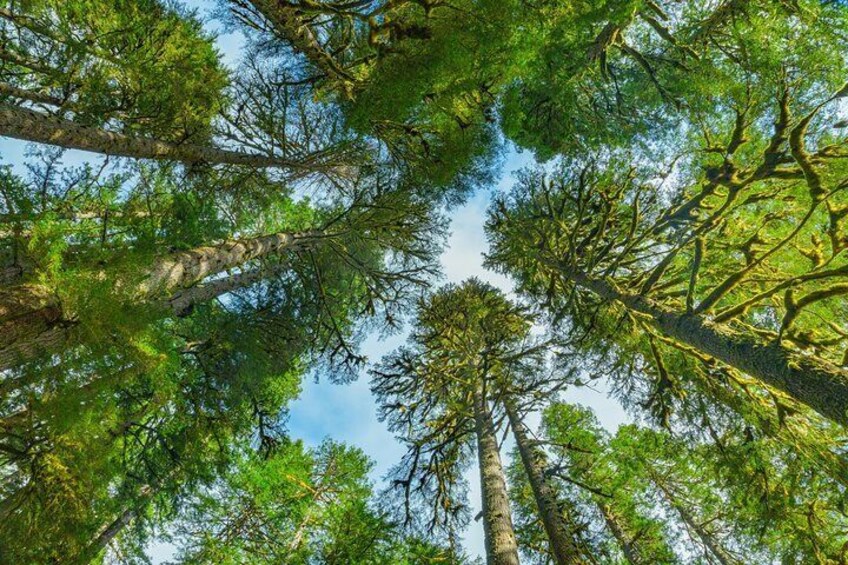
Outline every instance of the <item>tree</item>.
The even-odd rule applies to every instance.
[[[119,552],[139,561],[153,532],[176,527],[184,562],[399,563],[463,562],[457,531],[469,521],[464,474],[476,459],[483,489],[483,522],[489,562],[518,564],[519,553],[538,563],[737,563],[745,561],[844,562],[848,363],[846,148],[844,113],[848,13],[843,3],[809,0],[565,2],[509,0],[227,0],[220,15],[248,38],[238,70],[227,71],[195,15],[169,3],[29,0],[0,7],[0,135],[33,141],[22,172],[0,171],[0,562],[86,562]],[[419,298],[410,344],[389,356],[371,373],[382,416],[409,450],[389,476],[402,516],[373,503],[365,454],[330,442],[310,451],[284,433],[285,410],[307,372],[347,382],[367,363],[358,346],[368,330],[395,331]],[[427,294],[444,230],[441,211],[492,180],[505,140],[554,162],[524,172],[512,194],[497,199],[490,214],[490,265],[514,277],[525,307],[476,279]],[[654,427],[625,426],[611,437],[586,409],[556,402],[563,389],[603,377],[631,416]],[[497,431],[513,434],[516,447],[507,485]],[[101,154],[78,168],[63,164],[68,147]],[[542,432],[534,435],[526,421],[535,411],[544,413]]]
[[[844,269],[841,239],[845,186],[841,164],[834,157],[842,152],[840,141],[828,146],[814,164],[804,147],[811,123],[828,103],[844,95],[843,89],[825,99],[799,118],[790,122],[790,94],[786,88],[778,92],[777,119],[770,135],[758,129],[752,104],[735,111],[727,145],[719,145],[708,132],[698,148],[703,156],[671,191],[675,200],[671,211],[650,185],[668,177],[671,171],[642,171],[619,161],[564,164],[551,183],[542,172],[527,173],[511,202],[503,201],[493,209],[490,226],[494,247],[490,263],[518,275],[530,295],[549,298],[551,307],[560,316],[566,313],[574,288],[621,306],[637,324],[650,326],[669,346],[698,351],[746,373],[838,423],[846,423],[846,376],[836,345],[845,340],[837,319],[843,287],[838,281]],[[813,333],[802,324],[822,315],[829,325]],[[775,284],[758,282],[767,270]],[[809,349],[814,355],[799,355],[800,349]],[[828,144],[829,136],[824,133],[819,143]],[[782,304],[774,298],[784,293]]]
[[[591,554],[586,550],[585,543],[574,523],[574,512],[558,500],[556,489],[548,476],[548,467],[546,455],[535,440],[531,439],[529,429],[525,424],[516,406],[514,395],[504,396],[503,404],[515,439],[517,455],[522,464],[521,470],[510,473],[517,484],[523,484],[525,476],[532,495],[534,509],[539,514],[550,545],[550,554],[557,563],[574,564],[591,563]],[[520,493],[519,487],[515,487],[514,491]],[[532,516],[536,513],[527,513]]]
[[[416,2],[280,2],[233,0],[229,3],[236,20],[270,35],[300,55],[306,64],[304,77],[343,101],[351,122],[362,131],[371,131],[391,146],[404,150],[406,158],[432,158],[431,176],[461,170],[461,164],[497,140],[486,125],[498,119],[501,131],[512,141],[546,159],[559,154],[578,155],[591,148],[644,146],[663,139],[672,144],[677,124],[710,105],[712,99],[747,84],[751,86],[772,82],[782,69],[790,68],[812,77],[808,85],[840,79],[846,39],[835,30],[845,27],[845,13],[839,3],[805,1],[789,3],[767,0],[748,2],[576,2],[566,6],[556,2]]]
[[[177,144],[156,139],[127,135],[102,129],[77,124],[69,120],[48,116],[32,109],[0,105],[0,135],[72,149],[78,149],[112,156],[177,161],[189,164],[220,164],[243,165],[255,167],[281,167],[298,172],[305,164],[285,158],[250,154],[207,146],[187,144]]]
[[[381,401],[381,415],[410,448],[403,461],[393,472],[395,488],[403,491],[407,524],[412,520],[411,509],[415,497],[421,497],[428,508],[428,531],[441,527],[448,530],[456,523],[461,523],[464,493],[459,476],[471,453],[470,441],[475,436],[482,489],[484,528],[488,562],[494,564],[518,564],[518,555],[490,400],[498,395],[497,378],[507,378],[502,372],[511,359],[529,356],[533,345],[527,346],[531,319],[518,307],[510,303],[492,287],[473,279],[458,286],[447,285],[419,306],[415,328],[410,339],[412,347],[401,349],[386,358],[374,372],[373,390]]]
[[[366,174],[321,209],[295,203],[269,210],[256,227],[308,225],[318,221],[336,236],[319,238],[318,246],[275,258],[272,248],[252,247],[231,266],[242,271],[181,289],[166,305],[138,300],[137,286],[128,282],[126,295],[102,290],[120,280],[134,281],[155,295],[173,291],[172,267],[156,278],[137,276],[162,263],[150,262],[146,253],[128,254],[106,278],[76,278],[92,257],[75,252],[63,266],[51,272],[68,298],[86,304],[83,337],[103,335],[104,339],[83,339],[57,357],[31,359],[3,380],[4,479],[10,489],[4,493],[4,513],[14,517],[15,526],[1,535],[29,540],[31,551],[63,551],[76,556],[80,543],[99,536],[105,526],[131,514],[135,522],[146,515],[136,507],[137,492],[158,483],[156,505],[181,495],[181,485],[197,481],[217,465],[225,465],[233,442],[246,436],[273,442],[279,414],[293,394],[305,369],[326,361],[341,381],[363,360],[355,349],[363,323],[394,326],[399,310],[429,275],[440,221],[427,202],[405,191],[389,189],[386,169]],[[66,488],[57,499],[39,493],[50,485],[39,461],[61,462],[72,478],[91,470],[90,481],[62,481]],[[29,532],[49,516],[61,531],[45,528],[39,537]],[[48,510],[63,501],[75,519]],[[194,312],[174,308],[190,299],[194,301]],[[178,472],[162,480],[163,468],[178,468]],[[205,300],[226,291],[227,296],[219,301]],[[110,485],[126,484],[116,495]],[[260,259],[254,251],[272,251]]]
[[[543,420],[543,440],[555,458],[549,473],[558,480],[559,495],[567,500],[574,494],[593,501],[604,520],[608,532],[618,543],[628,562],[669,562],[740,563],[754,561],[838,562],[841,543],[830,544],[830,533],[844,527],[844,518],[833,506],[842,497],[835,482],[777,440],[729,433],[716,440],[701,442],[672,437],[669,433],[632,425],[621,426],[612,438],[600,429],[590,410],[556,402],[546,410]],[[598,520],[583,506],[587,523]],[[807,518],[818,525],[809,529]],[[792,524],[806,523],[795,530]]]
[[[588,517],[601,525],[600,534],[594,543],[597,552],[601,554],[615,546],[627,563],[679,563],[663,520],[651,511],[651,502],[644,499],[640,491],[645,479],[630,466],[621,464],[606,448],[608,437],[600,427],[592,412],[581,407],[555,402],[545,411],[543,419],[543,436],[555,458],[549,472],[559,483],[559,490],[566,498],[575,497],[574,506],[583,509]]]

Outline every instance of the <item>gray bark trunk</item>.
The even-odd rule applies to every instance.
[[[307,232],[302,234],[280,233],[238,241],[230,241],[214,246],[207,246],[168,255],[157,260],[144,275],[142,282],[136,285],[131,294],[139,303],[171,296],[160,303],[175,315],[183,315],[193,305],[260,280],[265,272],[258,270],[222,278],[201,286],[195,286],[209,276],[222,273],[256,259],[304,249],[314,244],[322,235],[317,232]],[[71,341],[74,322],[66,317],[57,297],[44,288],[34,285],[25,285],[0,292],[0,370],[5,370],[45,352],[58,351]]]
[[[207,302],[233,291],[247,287],[266,279],[273,274],[273,270],[259,268],[220,278],[201,285],[196,285],[179,291],[163,302],[164,309],[168,310],[176,316],[180,317],[188,315],[195,305]]]
[[[22,359],[30,359],[45,350],[54,350],[64,345],[69,326],[73,323],[66,320],[58,297],[43,287],[36,285],[24,285],[0,291],[0,370],[12,367]]]
[[[475,424],[478,446],[478,453],[482,492],[482,502],[485,542],[488,565],[519,565],[517,543],[511,518],[507,488],[499,452],[497,439],[492,418],[483,395],[482,387],[478,386],[473,395]]]
[[[6,267],[0,268],[0,286],[11,286],[16,284],[22,279],[24,272],[24,267],[21,265],[12,265]]]
[[[844,426],[848,426],[848,371],[812,357],[797,354],[776,341],[766,344],[751,336],[739,333],[719,324],[714,324],[696,315],[669,311],[645,297],[621,292],[606,280],[593,278],[562,264],[557,264],[560,271],[576,284],[610,301],[617,301],[633,311],[649,316],[656,327],[669,337],[690,346],[754,377],[766,384],[787,394],[828,418]]]
[[[185,144],[177,144],[154,139],[132,136],[81,125],[69,120],[20,107],[0,103],[0,135],[17,139],[109,155],[141,159],[169,160],[190,163],[224,164],[263,167],[298,168],[298,164],[283,158],[237,152],[214,147]]]
[[[563,515],[559,509],[556,493],[545,476],[545,457],[541,450],[535,448],[528,436],[527,429],[518,414],[512,399],[505,397],[504,404],[513,432],[520,456],[532,490],[537,507],[548,537],[552,554],[557,564],[576,565],[585,563],[579,550],[569,532]]]
[[[98,555],[120,532],[125,527],[136,517],[136,511],[132,509],[128,509],[124,511],[103,530],[83,551],[79,556],[70,560],[69,563],[75,565],[89,565]]]
[[[25,56],[19,54],[4,47],[0,47],[0,59],[14,65],[30,69],[30,70],[42,73],[47,75],[53,77],[59,74],[59,71],[38,61],[29,59]]]
[[[0,82],[0,96],[6,96],[22,100],[26,100],[36,104],[45,104],[58,107],[65,105],[65,101],[57,97],[17,87],[11,84],[4,82]]]
[[[739,562],[731,557],[718,541],[701,526],[688,511],[679,504],[675,502],[673,504],[684,523],[695,533],[707,549],[722,565],[739,565]]]

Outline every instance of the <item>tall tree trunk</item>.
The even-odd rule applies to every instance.
[[[0,524],[10,519],[12,514],[23,502],[27,495],[31,494],[33,489],[32,485],[29,484],[22,487],[10,494],[4,499],[0,500]],[[2,557],[2,552],[0,552],[0,557]]]
[[[511,518],[506,481],[499,453],[497,438],[491,414],[484,398],[481,384],[475,389],[473,397],[475,424],[478,447],[478,453],[482,492],[482,501],[485,541],[488,565],[518,565],[519,561],[516,538]]]
[[[603,502],[598,501],[597,505],[604,519],[605,524],[616,540],[628,563],[632,565],[649,565],[640,556],[638,549],[635,546],[632,538],[627,532],[610,506]]]
[[[740,565],[740,562],[732,557],[717,539],[701,525],[698,521],[680,501],[668,487],[665,482],[654,471],[649,471],[651,480],[678,514],[689,531],[695,534],[711,555],[723,565]]]
[[[109,155],[143,159],[169,160],[187,163],[199,163],[241,165],[255,167],[275,167],[295,169],[302,168],[302,164],[284,158],[238,152],[209,146],[173,143],[155,139],[133,136],[82,125],[69,120],[20,107],[0,103],[0,136]]]
[[[248,287],[272,276],[276,270],[262,267],[242,272],[213,280],[207,283],[195,285],[177,292],[163,302],[164,309],[172,312],[174,316],[183,317],[190,314],[195,305],[205,303],[236,290]]]
[[[175,315],[184,315],[193,305],[260,280],[267,272],[260,269],[226,277],[196,287],[206,277],[228,271],[255,259],[302,250],[314,245],[323,235],[319,232],[290,233],[282,232],[238,241],[229,241],[213,246],[206,246],[167,255],[155,260],[130,293],[134,301],[144,302],[168,297],[160,303]],[[24,285],[0,292],[0,370],[8,369],[41,353],[61,350],[70,340],[74,323],[63,310],[57,296],[43,287],[36,285]]]
[[[42,73],[52,77],[58,76],[60,72],[53,68],[39,61],[31,59],[12,50],[7,49],[6,46],[0,46],[0,60],[4,61],[13,65],[30,69],[30,70]]]
[[[68,565],[89,565],[108,544],[128,525],[135,519],[138,514],[138,505],[145,505],[150,498],[155,492],[155,487],[148,485],[144,485],[139,492],[139,500],[134,507],[124,509],[113,521],[106,525],[84,549],[77,555],[67,560]]]
[[[98,555],[120,532],[125,527],[130,524],[136,516],[136,511],[133,509],[126,509],[100,532],[80,554],[75,558],[70,559],[68,563],[74,565],[89,565]]]
[[[15,264],[0,268],[0,287],[16,285],[22,278],[24,273],[24,269],[23,265]]]
[[[545,475],[546,466],[544,453],[533,445],[525,425],[518,413],[512,398],[505,396],[503,401],[525,471],[531,487],[537,507],[548,537],[552,554],[557,564],[576,565],[585,563],[580,551],[569,532],[565,519],[559,508],[556,494]]]
[[[38,285],[24,285],[0,291],[0,370],[12,367],[22,359],[29,359],[46,350],[53,351],[61,348],[65,342],[71,322],[65,319],[58,297],[47,289]]]
[[[848,371],[813,357],[797,354],[776,340],[770,343],[764,343],[752,336],[737,332],[721,324],[713,324],[698,315],[669,311],[648,298],[623,292],[606,280],[594,278],[561,262],[554,262],[555,267],[568,279],[603,298],[620,303],[632,311],[648,316],[656,327],[669,337],[694,348],[750,375],[770,386],[787,394],[828,418],[844,426],[848,426]]]

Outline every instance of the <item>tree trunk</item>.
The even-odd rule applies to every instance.
[[[0,82],[0,95],[27,101],[37,104],[45,104],[58,107],[64,106],[66,102],[60,98],[47,94],[36,92],[30,90],[17,87],[9,83],[4,82]]]
[[[669,337],[690,346],[758,379],[765,384],[783,392],[837,423],[848,427],[848,371],[810,356],[797,354],[776,341],[766,344],[751,336],[738,333],[720,324],[714,324],[696,315],[669,311],[645,297],[622,292],[606,280],[593,278],[561,263],[556,263],[558,270],[577,285],[611,301],[616,301],[633,311],[650,317],[656,327]]]
[[[32,492],[32,485],[27,485],[22,487],[10,494],[4,499],[0,500],[0,523],[10,520],[12,514],[22,503],[25,497]],[[0,552],[0,557],[2,557],[2,552]]]
[[[739,565],[738,561],[732,558],[716,539],[700,525],[688,511],[678,503],[674,502],[673,505],[687,527],[694,531],[698,537],[712,555],[723,565]]]
[[[89,565],[98,555],[121,531],[125,527],[137,516],[138,508],[126,508],[110,523],[103,528],[99,533],[77,556],[73,557],[66,562],[70,565]],[[137,504],[146,504],[147,501],[155,492],[154,488],[149,485],[145,485],[140,490],[139,494],[140,500]]]
[[[643,561],[639,555],[638,549],[634,546],[633,541],[619,521],[617,517],[610,506],[606,503],[598,502],[597,505],[602,514],[607,527],[617,541],[628,563],[632,565],[642,565]]]
[[[557,564],[575,565],[585,563],[580,551],[570,534],[563,516],[559,509],[556,493],[545,476],[545,455],[541,450],[536,449],[528,435],[526,426],[519,416],[513,401],[510,397],[506,396],[503,401],[513,432],[517,447],[532,490],[537,507],[548,537],[552,554]]]
[[[29,69],[33,71],[39,72],[51,77],[55,77],[60,73],[57,70],[36,60],[29,59],[25,56],[8,49],[4,46],[0,46],[0,60],[10,63],[10,64]]]
[[[196,285],[179,291],[163,302],[166,310],[172,312],[174,316],[181,317],[189,315],[195,305],[205,303],[233,291],[247,287],[266,279],[274,273],[273,269],[259,268],[216,279],[207,283]]]
[[[261,167],[300,168],[299,164],[284,158],[238,152],[214,147],[186,144],[177,144],[155,139],[133,136],[82,125],[69,120],[20,107],[0,103],[0,135],[17,139],[109,155],[143,159],[169,160],[188,163],[228,164]]]
[[[70,560],[69,563],[76,565],[89,565],[98,555],[117,535],[124,528],[135,518],[137,512],[133,509],[126,509],[95,537],[95,538],[77,557]]]
[[[517,544],[510,513],[508,494],[493,421],[483,396],[482,385],[479,385],[474,392],[473,398],[474,406],[475,426],[478,443],[478,454],[481,480],[484,529],[488,565],[519,565]]]
[[[6,287],[14,285],[22,279],[24,273],[24,269],[23,265],[17,264],[16,264],[0,268],[0,287],[6,286]]]
[[[652,481],[660,491],[669,503],[676,511],[687,528],[696,535],[706,548],[709,553],[723,565],[739,565],[739,561],[730,556],[718,540],[704,528],[688,510],[669,489],[662,479],[660,479],[654,472],[649,472]]]
[[[161,303],[176,316],[185,315],[194,304],[217,297],[231,290],[249,285],[261,279],[268,272],[261,269],[222,278],[201,286],[195,286],[209,276],[222,273],[256,259],[286,252],[296,252],[315,244],[323,235],[319,232],[289,233],[284,232],[238,241],[230,241],[214,246],[206,246],[167,255],[155,261],[131,293],[134,300],[144,302],[170,296]],[[35,285],[25,285],[0,292],[0,370],[6,370],[41,353],[59,351],[71,340],[74,321],[68,318],[56,296],[43,287]]]
[[[0,291],[0,370],[11,368],[21,360],[32,358],[42,351],[53,351],[59,349],[65,344],[69,329],[73,323],[65,319],[61,305],[57,296],[44,287],[36,285],[24,285]]]

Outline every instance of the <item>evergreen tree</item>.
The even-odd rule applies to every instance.
[[[696,351],[744,372],[836,422],[845,424],[845,395],[848,378],[842,368],[844,329],[840,327],[843,265],[844,181],[838,142],[831,146],[828,132],[816,139],[825,154],[815,159],[804,149],[811,124],[826,105],[842,97],[844,89],[814,105],[802,116],[791,121],[787,86],[777,93],[776,120],[769,135],[751,107],[737,111],[726,146],[718,144],[708,132],[694,145],[705,157],[684,171],[654,170],[616,158],[563,163],[550,181],[542,171],[526,173],[512,197],[493,207],[490,225],[494,246],[490,262],[518,276],[527,292],[545,301],[560,318],[578,303],[571,299],[576,293],[594,295],[589,303],[607,302],[612,308],[623,308],[625,318],[657,335],[651,346],[662,387],[673,388],[663,368],[660,346]],[[665,188],[672,204],[652,187],[674,177],[674,181]]]
[[[460,476],[472,453],[472,440],[475,438],[482,489],[483,508],[482,513],[488,562],[494,564],[518,564],[518,554],[495,427],[495,408],[492,403],[498,396],[498,379],[505,379],[510,362],[533,354],[541,346],[528,342],[531,319],[522,309],[510,303],[495,289],[473,278],[459,286],[446,286],[420,305],[409,348],[403,348],[385,358],[374,374],[373,390],[380,400],[382,416],[410,449],[393,473],[395,488],[402,490],[407,524],[412,520],[411,510],[416,498],[427,507],[427,530],[443,529],[449,532],[454,525],[463,523],[464,489]]]

